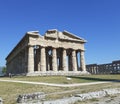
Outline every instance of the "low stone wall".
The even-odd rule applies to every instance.
[[[25,103],[28,102],[26,103],[30,102],[32,104],[32,102],[38,102],[45,98],[45,96],[44,92],[38,92],[34,93],[31,93],[27,94],[19,95],[17,99],[17,103]]]

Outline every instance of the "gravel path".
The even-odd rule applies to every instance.
[[[60,84],[50,83],[36,82],[24,81],[10,80],[4,80],[0,79],[1,82],[8,82],[21,83],[30,84],[43,85],[51,86],[60,87],[74,87],[78,86],[91,85],[99,84],[108,83],[112,83],[110,81],[106,81],[96,82],[82,83],[70,84]]]

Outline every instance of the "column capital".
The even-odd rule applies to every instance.
[[[27,46],[29,47],[33,47],[35,46],[29,43],[28,44]]]
[[[48,46],[44,45],[40,45],[41,48],[46,48]]]
[[[83,55],[84,55],[84,52],[86,51],[80,51],[80,54]]]
[[[56,47],[52,47],[52,49],[58,49]]]
[[[80,48],[79,52],[85,52],[85,50],[81,50]]]

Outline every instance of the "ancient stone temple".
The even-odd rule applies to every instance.
[[[38,31],[31,31],[26,33],[25,35],[16,46],[10,53],[6,58],[7,64],[6,62],[7,68],[7,72],[10,73],[16,74],[35,75],[75,75],[77,74],[78,75],[82,73],[87,73],[86,70],[84,54],[85,50],[84,48],[84,44],[87,41],[73,34],[66,31],[61,32],[55,29],[54,30],[50,30],[46,31],[45,35],[43,36],[40,35]]]
[[[120,72],[120,60],[114,60],[116,61],[112,61],[112,63],[100,64],[92,64],[86,65],[86,69],[89,73],[94,74],[119,74]]]

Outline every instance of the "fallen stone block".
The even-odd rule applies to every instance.
[[[45,98],[45,96],[44,92],[38,92],[34,93],[30,93],[28,94],[19,95],[17,99],[17,103],[23,103],[33,101],[40,101]]]

